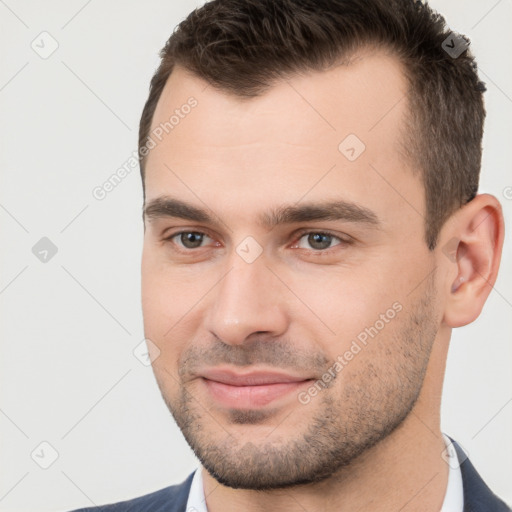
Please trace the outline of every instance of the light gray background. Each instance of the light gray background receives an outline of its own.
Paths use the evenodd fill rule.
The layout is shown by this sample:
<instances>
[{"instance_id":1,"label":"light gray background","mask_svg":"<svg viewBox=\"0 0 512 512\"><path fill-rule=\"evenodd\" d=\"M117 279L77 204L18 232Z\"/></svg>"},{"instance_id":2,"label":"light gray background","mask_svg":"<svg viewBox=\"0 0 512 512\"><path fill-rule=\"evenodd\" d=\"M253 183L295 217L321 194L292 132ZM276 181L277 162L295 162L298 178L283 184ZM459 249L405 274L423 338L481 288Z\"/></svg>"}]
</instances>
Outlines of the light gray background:
<instances>
[{"instance_id":1,"label":"light gray background","mask_svg":"<svg viewBox=\"0 0 512 512\"><path fill-rule=\"evenodd\" d=\"M158 63L157 54L177 23L202 2L180 0L120 1L37 1L0 0L2 64L0 69L1 143L0 221L3 259L0 270L1 334L1 448L0 511L57 511L134 497L183 480L198 464L162 401L150 367L143 366L131 352L144 339L140 300L141 211L142 191L137 168L101 202L91 192L128 160L136 149L138 123L152 74ZM511 345L512 309L511 236L506 241L498 282L477 322L454 332L448 360L443 406L442 430L459 441L491 488L512 504L512 408ZM452 29L469 35L486 86L487 111L481 191L493 193L501 200L509 223L512 215L511 163L512 77L509 55L511 45L511 0L467 1L436 0L431 3L445 15ZM45 30L58 42L59 47L48 59L42 59L30 45ZM57 254L45 264L35 257L31 248L45 235L59 248ZM47 469L42 469L31 457L41 463L50 462L51 450L39 446L45 440L58 452L58 459Z\"/></svg>"}]
</instances>

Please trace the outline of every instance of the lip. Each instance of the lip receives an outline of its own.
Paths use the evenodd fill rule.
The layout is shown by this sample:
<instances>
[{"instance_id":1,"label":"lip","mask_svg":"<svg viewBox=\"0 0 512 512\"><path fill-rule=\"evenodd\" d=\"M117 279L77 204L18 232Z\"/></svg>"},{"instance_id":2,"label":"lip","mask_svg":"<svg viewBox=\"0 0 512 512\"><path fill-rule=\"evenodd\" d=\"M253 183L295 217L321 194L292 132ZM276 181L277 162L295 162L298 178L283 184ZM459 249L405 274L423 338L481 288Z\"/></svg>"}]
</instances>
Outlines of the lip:
<instances>
[{"instance_id":1,"label":"lip","mask_svg":"<svg viewBox=\"0 0 512 512\"><path fill-rule=\"evenodd\" d=\"M295 376L281 372L260 370L259 371L237 372L227 369L217 369L207 369L200 372L200 376L206 379L217 382L233 386L254 386L284 383L288 383L308 380L312 377Z\"/></svg>"},{"instance_id":2,"label":"lip","mask_svg":"<svg viewBox=\"0 0 512 512\"><path fill-rule=\"evenodd\" d=\"M224 369L209 369L202 372L200 376L205 384L211 397L219 404L229 408L250 409L262 407L274 401L289 395L311 381L311 377L296 376L280 372L270 371L252 371L244 373L239 373Z\"/></svg>"}]
</instances>

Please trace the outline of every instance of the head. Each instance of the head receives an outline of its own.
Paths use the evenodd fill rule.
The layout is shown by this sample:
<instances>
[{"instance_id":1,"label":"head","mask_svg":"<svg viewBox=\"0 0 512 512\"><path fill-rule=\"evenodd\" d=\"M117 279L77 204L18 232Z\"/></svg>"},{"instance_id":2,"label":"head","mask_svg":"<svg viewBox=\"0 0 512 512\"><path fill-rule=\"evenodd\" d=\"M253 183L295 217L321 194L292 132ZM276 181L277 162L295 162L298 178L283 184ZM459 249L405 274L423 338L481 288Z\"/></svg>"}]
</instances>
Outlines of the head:
<instances>
[{"instance_id":1,"label":"head","mask_svg":"<svg viewBox=\"0 0 512 512\"><path fill-rule=\"evenodd\" d=\"M144 193L143 309L145 333L157 355L152 364L163 396L184 435L207 470L220 482L233 487L268 489L315 482L330 477L390 436L418 407L436 419L436 401L430 397L440 395L450 329L476 319L496 277L503 232L499 203L490 195L477 195L484 113L483 87L468 49L455 59L442 48L450 33L442 18L421 2L375 0L364 3L354 0L213 0L187 16L161 51L162 62L153 78L140 123L139 146Z\"/></svg>"}]
</instances>

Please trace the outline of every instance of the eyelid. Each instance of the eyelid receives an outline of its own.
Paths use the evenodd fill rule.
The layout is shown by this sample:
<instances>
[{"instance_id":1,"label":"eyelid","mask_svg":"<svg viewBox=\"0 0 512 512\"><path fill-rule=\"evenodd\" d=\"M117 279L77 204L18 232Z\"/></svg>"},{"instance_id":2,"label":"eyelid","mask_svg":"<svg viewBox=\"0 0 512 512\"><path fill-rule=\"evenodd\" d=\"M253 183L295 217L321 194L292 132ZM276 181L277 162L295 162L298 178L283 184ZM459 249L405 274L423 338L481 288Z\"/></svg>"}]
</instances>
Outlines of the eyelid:
<instances>
[{"instance_id":1,"label":"eyelid","mask_svg":"<svg viewBox=\"0 0 512 512\"><path fill-rule=\"evenodd\" d=\"M326 235L330 237L338 239L340 243L326 249L311 249L297 248L308 253L319 254L325 254L330 252L341 246L341 247L352 244L355 240L349 235L334 232L324 229L303 228L293 233L293 239L292 246L296 245L304 235L313 233L316 234ZM204 235L213 240L215 239L203 228L199 229L193 228L185 229L181 228L180 230L172 233L164 237L162 241L172 241L173 238L184 233L197 233L201 235ZM191 253L207 247L200 247L193 249L182 248L178 245L177 252ZM171 230L167 229L163 232L166 233Z\"/></svg>"},{"instance_id":2,"label":"eyelid","mask_svg":"<svg viewBox=\"0 0 512 512\"><path fill-rule=\"evenodd\" d=\"M339 250L353 243L354 239L348 235L335 233L329 230L305 228L300 230L294 234L294 242L292 243L293 249L297 249L305 251L309 254L314 254L318 255L323 254L329 254L333 251ZM326 235L334 239L338 239L339 243L331 247L324 249L307 249L295 247L304 236L311 233L315 234Z\"/></svg>"},{"instance_id":3,"label":"eyelid","mask_svg":"<svg viewBox=\"0 0 512 512\"><path fill-rule=\"evenodd\" d=\"M354 241L354 239L348 235L343 233L337 233L328 229L319 229L303 228L294 233L294 238L298 240L299 239L306 234L310 234L311 233L327 235L331 237L339 239L340 241L348 243Z\"/></svg>"},{"instance_id":4,"label":"eyelid","mask_svg":"<svg viewBox=\"0 0 512 512\"><path fill-rule=\"evenodd\" d=\"M206 236L214 241L214 238L208 232L203 229L197 229L191 228L193 229L180 229L180 230L170 234L168 234L162 238L162 241L165 242L167 241L172 243L172 239L184 233L195 233ZM194 249L181 248L178 244L178 251L184 252L191 253L200 249L204 249L206 247L201 247ZM171 230L168 229L163 232L166 233Z\"/></svg>"}]
</instances>

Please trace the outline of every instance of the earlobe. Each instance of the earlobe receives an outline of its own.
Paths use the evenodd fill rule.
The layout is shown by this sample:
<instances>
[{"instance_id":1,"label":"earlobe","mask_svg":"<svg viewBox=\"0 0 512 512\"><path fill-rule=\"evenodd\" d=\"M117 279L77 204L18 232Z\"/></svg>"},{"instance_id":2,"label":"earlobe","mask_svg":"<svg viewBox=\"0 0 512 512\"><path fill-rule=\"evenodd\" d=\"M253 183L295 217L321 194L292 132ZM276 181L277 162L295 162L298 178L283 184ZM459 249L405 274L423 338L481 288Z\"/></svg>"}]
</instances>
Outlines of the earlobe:
<instances>
[{"instance_id":1,"label":"earlobe","mask_svg":"<svg viewBox=\"0 0 512 512\"><path fill-rule=\"evenodd\" d=\"M500 203L494 196L487 194L480 194L457 212L454 221L448 225L441 244L440 262L446 269L448 292L445 308L444 321L449 327L459 327L471 323L478 317L489 294L496 280L500 261L503 242L504 228L503 217Z\"/></svg>"}]
</instances>

